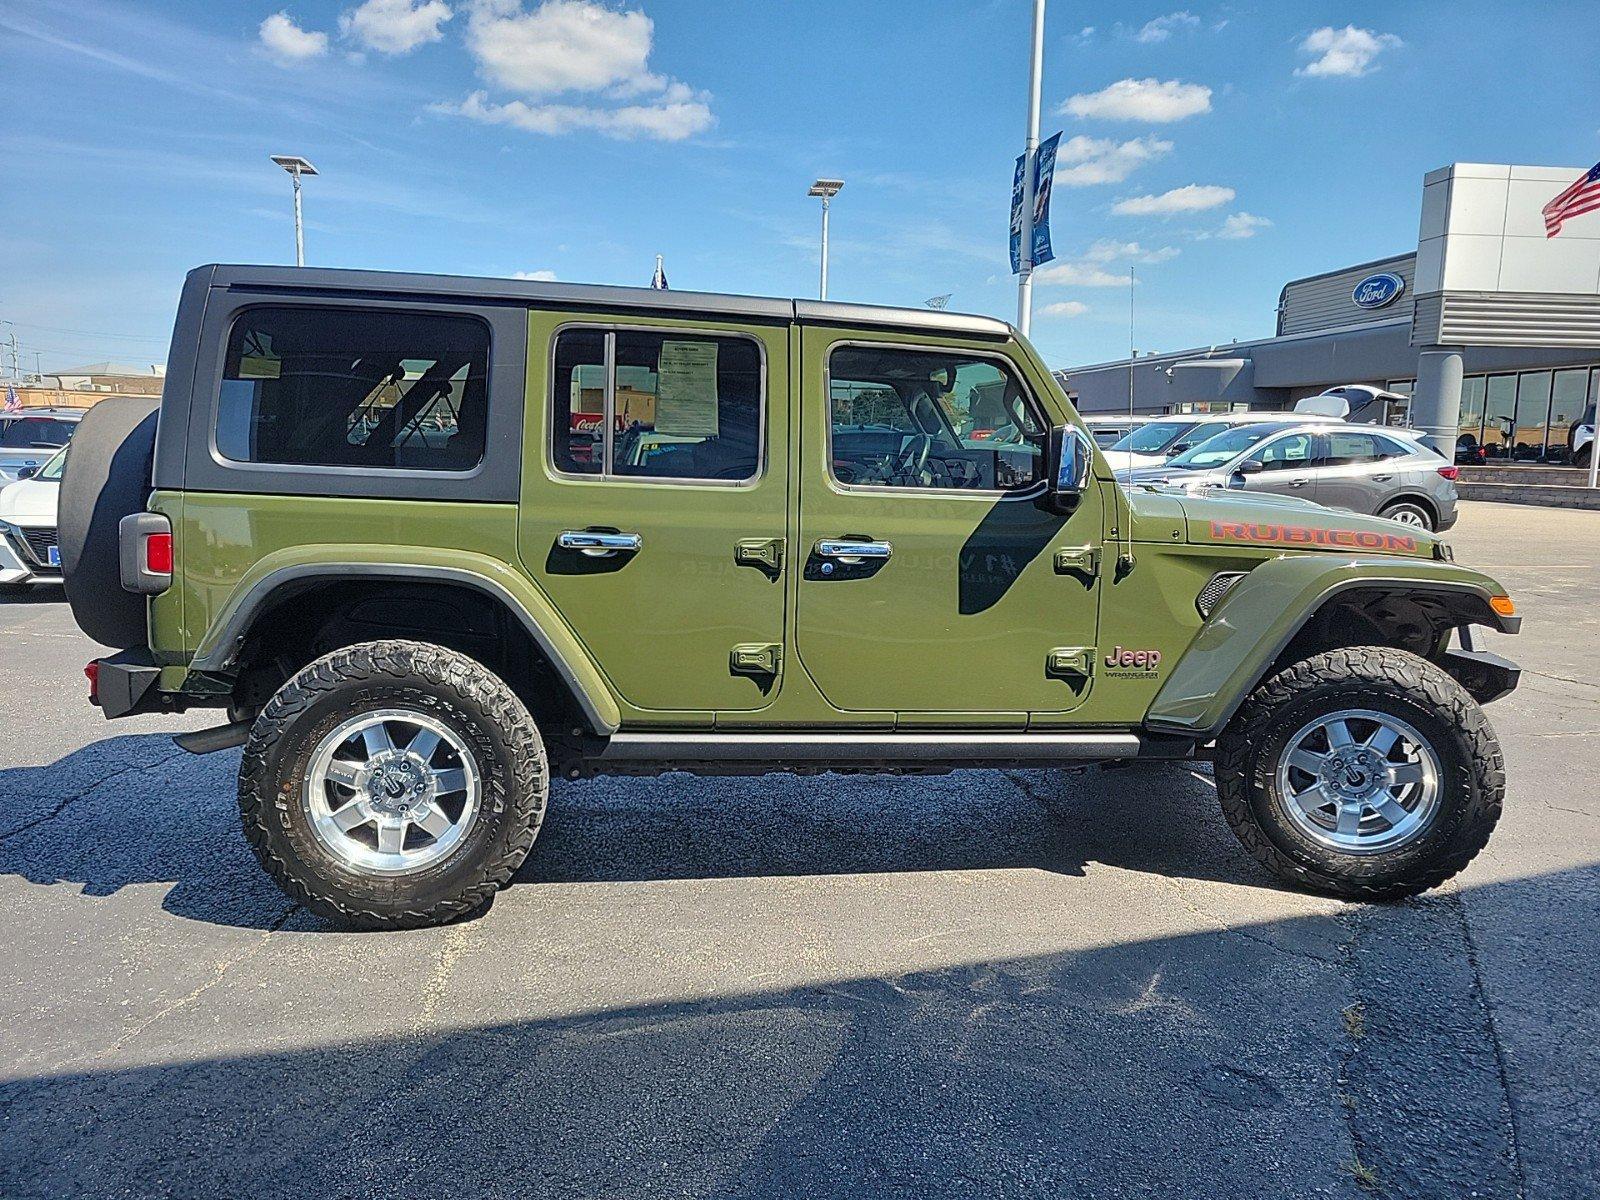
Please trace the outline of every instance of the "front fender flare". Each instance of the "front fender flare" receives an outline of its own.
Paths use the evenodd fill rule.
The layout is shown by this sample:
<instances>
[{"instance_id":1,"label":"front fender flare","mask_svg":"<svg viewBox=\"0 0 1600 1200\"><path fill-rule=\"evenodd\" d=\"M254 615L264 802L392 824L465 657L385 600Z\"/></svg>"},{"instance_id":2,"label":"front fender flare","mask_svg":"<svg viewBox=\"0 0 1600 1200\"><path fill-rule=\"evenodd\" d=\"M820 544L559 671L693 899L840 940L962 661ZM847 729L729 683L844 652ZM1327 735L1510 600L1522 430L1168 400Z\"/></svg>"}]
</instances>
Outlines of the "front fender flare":
<instances>
[{"instance_id":1,"label":"front fender flare","mask_svg":"<svg viewBox=\"0 0 1600 1200\"><path fill-rule=\"evenodd\" d=\"M598 667L576 635L532 582L499 559L471 552L407 548L407 562L394 562L392 548L319 545L293 548L264 557L238 583L200 643L189 665L190 672L225 673L232 668L257 615L294 590L332 579L361 578L449 582L471 587L498 600L518 619L564 679L594 733L607 737L621 727L620 709Z\"/></svg>"},{"instance_id":2,"label":"front fender flare","mask_svg":"<svg viewBox=\"0 0 1600 1200\"><path fill-rule=\"evenodd\" d=\"M1485 624L1502 632L1516 633L1521 618L1499 616L1490 605L1490 598L1506 591L1489 576L1454 564L1430 560L1305 554L1283 556L1260 564L1233 587L1202 626L1158 692L1146 716L1145 725L1154 731L1209 737L1221 730L1283 651L1325 603L1341 593L1356 589L1391 589L1407 592L1441 592L1463 594L1473 600L1474 623Z\"/></svg>"}]
</instances>

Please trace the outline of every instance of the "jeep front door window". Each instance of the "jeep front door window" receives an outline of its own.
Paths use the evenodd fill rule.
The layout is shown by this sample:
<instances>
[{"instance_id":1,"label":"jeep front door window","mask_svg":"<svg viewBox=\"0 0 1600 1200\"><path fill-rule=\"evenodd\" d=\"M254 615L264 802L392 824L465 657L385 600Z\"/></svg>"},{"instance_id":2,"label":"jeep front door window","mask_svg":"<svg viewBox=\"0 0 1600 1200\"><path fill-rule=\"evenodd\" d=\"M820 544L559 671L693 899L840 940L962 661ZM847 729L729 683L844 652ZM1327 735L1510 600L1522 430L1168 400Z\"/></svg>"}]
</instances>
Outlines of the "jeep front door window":
<instances>
[{"instance_id":1,"label":"jeep front door window","mask_svg":"<svg viewBox=\"0 0 1600 1200\"><path fill-rule=\"evenodd\" d=\"M967 354L855 345L838 347L829 359L830 469L836 482L849 486L1004 492L1030 489L1041 481L1047 427L1011 371L996 359Z\"/></svg>"}]
</instances>

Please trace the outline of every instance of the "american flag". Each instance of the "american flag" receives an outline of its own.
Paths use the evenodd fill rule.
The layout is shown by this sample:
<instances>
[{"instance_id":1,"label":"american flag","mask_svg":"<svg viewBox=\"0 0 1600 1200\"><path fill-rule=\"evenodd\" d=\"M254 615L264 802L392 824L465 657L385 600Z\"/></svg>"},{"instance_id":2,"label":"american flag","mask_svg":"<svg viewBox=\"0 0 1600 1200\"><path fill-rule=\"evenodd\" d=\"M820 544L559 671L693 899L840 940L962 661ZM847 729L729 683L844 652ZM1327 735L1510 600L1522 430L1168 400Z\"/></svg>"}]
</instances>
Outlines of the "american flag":
<instances>
[{"instance_id":1,"label":"american flag","mask_svg":"<svg viewBox=\"0 0 1600 1200\"><path fill-rule=\"evenodd\" d=\"M14 386L8 385L6 389L5 400L3 406L0 406L0 411L7 412L15 412L20 410L21 406L20 400L15 390Z\"/></svg>"},{"instance_id":2,"label":"american flag","mask_svg":"<svg viewBox=\"0 0 1600 1200\"><path fill-rule=\"evenodd\" d=\"M1600 162L1588 171L1542 208L1548 239L1560 232L1565 221L1600 208Z\"/></svg>"}]
</instances>

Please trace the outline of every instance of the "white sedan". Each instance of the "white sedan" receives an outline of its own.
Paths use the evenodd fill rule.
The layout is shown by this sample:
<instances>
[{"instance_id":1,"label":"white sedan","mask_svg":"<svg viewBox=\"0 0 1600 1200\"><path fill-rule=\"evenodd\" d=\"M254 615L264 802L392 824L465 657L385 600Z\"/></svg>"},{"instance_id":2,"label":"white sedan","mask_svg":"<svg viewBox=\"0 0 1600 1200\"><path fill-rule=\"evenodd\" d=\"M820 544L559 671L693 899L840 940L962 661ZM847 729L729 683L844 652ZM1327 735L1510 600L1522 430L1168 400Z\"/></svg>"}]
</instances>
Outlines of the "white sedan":
<instances>
[{"instance_id":1,"label":"white sedan","mask_svg":"<svg viewBox=\"0 0 1600 1200\"><path fill-rule=\"evenodd\" d=\"M20 587L32 583L59 583L62 577L57 539L57 518L60 483L67 452L64 446L38 468L36 473L0 488L0 588Z\"/></svg>"}]
</instances>

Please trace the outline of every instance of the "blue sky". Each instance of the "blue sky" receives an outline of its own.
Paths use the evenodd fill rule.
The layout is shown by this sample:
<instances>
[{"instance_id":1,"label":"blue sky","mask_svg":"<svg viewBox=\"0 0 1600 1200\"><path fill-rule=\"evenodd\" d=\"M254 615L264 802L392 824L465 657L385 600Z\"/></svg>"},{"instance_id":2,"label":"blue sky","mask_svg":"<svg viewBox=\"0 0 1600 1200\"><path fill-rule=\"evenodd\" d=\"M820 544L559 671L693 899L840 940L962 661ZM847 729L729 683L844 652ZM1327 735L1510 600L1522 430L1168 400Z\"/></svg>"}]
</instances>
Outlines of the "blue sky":
<instances>
[{"instance_id":1,"label":"blue sky","mask_svg":"<svg viewBox=\"0 0 1600 1200\"><path fill-rule=\"evenodd\" d=\"M0 0L0 64L8 100L0 140L7 169L0 214L0 321L12 320L26 370L100 359L162 362L181 274L203 261L293 261L288 179L266 155L298 152L324 172L305 185L309 263L644 285L660 252L674 287L786 295L815 294L818 210L804 189L820 173L848 181L834 208L831 298L910 305L952 292L951 308L1013 317L1016 291L1005 257L1010 174L1024 134L1030 2L686 0L179 0L131 5L94 0ZM1036 287L1035 341L1056 367L1117 357L1128 346L1126 274L1131 261L1140 279L1138 346L1171 349L1270 333L1278 290L1286 279L1414 247L1422 173L1452 160L1587 165L1600 156L1593 50L1600 45L1600 5L1575 3L1053 3L1046 34L1044 132L1064 131L1052 222L1058 258Z\"/></svg>"}]
</instances>

